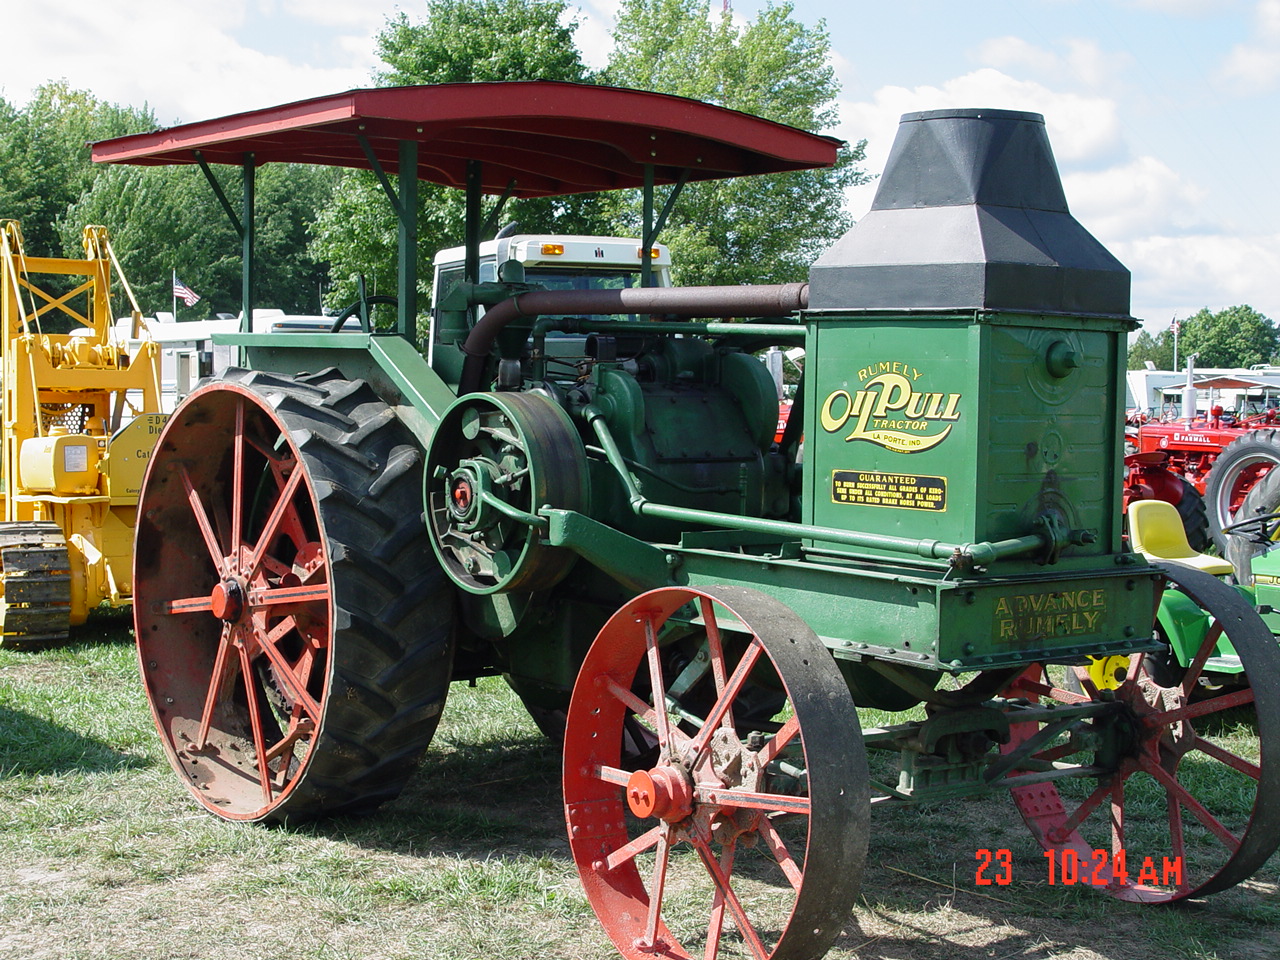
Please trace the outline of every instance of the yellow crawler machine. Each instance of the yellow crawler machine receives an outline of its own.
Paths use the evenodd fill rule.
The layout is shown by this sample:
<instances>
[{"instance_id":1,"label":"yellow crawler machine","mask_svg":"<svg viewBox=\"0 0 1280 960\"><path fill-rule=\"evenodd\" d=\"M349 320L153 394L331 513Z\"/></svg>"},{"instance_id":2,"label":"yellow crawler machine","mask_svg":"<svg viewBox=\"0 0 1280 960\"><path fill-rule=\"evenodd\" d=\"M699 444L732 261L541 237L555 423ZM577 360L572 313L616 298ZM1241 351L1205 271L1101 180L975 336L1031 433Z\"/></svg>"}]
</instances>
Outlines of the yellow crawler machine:
<instances>
[{"instance_id":1,"label":"yellow crawler machine","mask_svg":"<svg viewBox=\"0 0 1280 960\"><path fill-rule=\"evenodd\" d=\"M102 226L84 228L84 260L26 256L19 222L0 219L0 305L2 309L2 436L3 521L0 525L0 645L39 645L66 638L70 626L83 623L91 610L105 602L115 607L131 602L133 535L141 479L164 419L160 396L160 355L157 343L147 338L140 311ZM128 298L132 314L131 340L140 343L132 355L113 325L111 302L113 275Z\"/></svg>"}]
</instances>

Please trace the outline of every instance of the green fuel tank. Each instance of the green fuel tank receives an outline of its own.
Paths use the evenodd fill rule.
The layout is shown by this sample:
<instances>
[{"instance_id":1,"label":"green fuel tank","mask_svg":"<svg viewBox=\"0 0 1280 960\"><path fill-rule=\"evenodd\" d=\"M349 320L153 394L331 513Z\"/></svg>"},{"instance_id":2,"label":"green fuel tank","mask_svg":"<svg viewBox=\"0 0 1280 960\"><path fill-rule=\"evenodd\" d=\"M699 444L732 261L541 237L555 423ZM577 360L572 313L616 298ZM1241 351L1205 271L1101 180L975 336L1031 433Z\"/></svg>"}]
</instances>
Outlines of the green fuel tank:
<instances>
[{"instance_id":1,"label":"green fuel tank","mask_svg":"<svg viewBox=\"0 0 1280 960\"><path fill-rule=\"evenodd\" d=\"M1011 568L1120 552L1124 335L1137 325L1129 315L1129 271L1070 215L1041 115L1014 111L965 109L905 114L871 211L811 267L807 317L810 388L806 388L806 523L899 536L925 536L952 542L1001 541L1050 530L1058 545Z\"/></svg>"}]
</instances>

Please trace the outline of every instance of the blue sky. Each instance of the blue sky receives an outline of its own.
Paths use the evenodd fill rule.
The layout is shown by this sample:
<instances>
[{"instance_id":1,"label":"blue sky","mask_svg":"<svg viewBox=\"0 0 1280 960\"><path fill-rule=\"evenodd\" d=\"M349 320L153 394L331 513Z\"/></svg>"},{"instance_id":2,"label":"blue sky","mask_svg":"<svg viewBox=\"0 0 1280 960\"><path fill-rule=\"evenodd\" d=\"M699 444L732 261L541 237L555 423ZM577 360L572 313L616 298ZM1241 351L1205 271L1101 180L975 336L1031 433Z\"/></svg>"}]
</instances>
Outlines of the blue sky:
<instances>
[{"instance_id":1,"label":"blue sky","mask_svg":"<svg viewBox=\"0 0 1280 960\"><path fill-rule=\"evenodd\" d=\"M804 22L827 21L841 85L839 137L868 140L868 170L881 170L902 112L954 106L1024 109L1044 113L1073 213L1134 272L1133 311L1154 331L1198 309L1248 303L1280 322L1280 193L1276 181L1280 72L1280 0L901 0L867 5L836 0L797 0L795 15ZM365 85L376 64L372 39L387 17L403 10L417 17L424 5L361 0L222 0L217 4L176 3L169 0L45 0L6 12L8 44L0 63L0 95L21 105L35 85L60 76L110 102L150 105L163 122L188 121ZM616 0L581 0L579 44L596 64L604 62ZM871 189L849 196L850 212L860 216L871 203ZM735 18L750 18L763 4L753 0L733 0Z\"/></svg>"}]
</instances>

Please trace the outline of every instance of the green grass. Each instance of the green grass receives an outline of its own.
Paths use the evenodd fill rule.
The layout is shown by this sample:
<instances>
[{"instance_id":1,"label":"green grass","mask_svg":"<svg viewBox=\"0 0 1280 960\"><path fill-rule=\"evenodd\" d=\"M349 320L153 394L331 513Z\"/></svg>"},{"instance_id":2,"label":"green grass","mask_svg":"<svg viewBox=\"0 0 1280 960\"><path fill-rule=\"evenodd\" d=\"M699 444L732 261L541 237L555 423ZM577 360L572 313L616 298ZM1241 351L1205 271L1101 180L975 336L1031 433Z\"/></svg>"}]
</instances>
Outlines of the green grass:
<instances>
[{"instance_id":1,"label":"green grass","mask_svg":"<svg viewBox=\"0 0 1280 960\"><path fill-rule=\"evenodd\" d=\"M405 794L373 816L276 829L222 822L199 810L171 772L155 735L124 623L109 620L89 639L49 652L0 651L0 873L0 957L113 960L260 958L286 960L609 958L615 956L581 890L564 838L557 755L500 680L455 687L433 747ZM1087 888L1047 885L1043 858L1005 795L926 808L877 807L862 898L830 957L917 960L1231 958L1277 957L1272 931L1280 928L1280 871L1273 861L1250 883L1187 909L1151 909L1117 903ZM1009 848L1015 881L1008 887L974 887L975 848ZM674 891L671 908L696 922L704 906L691 891ZM894 722L901 717L867 717L864 722Z\"/></svg>"}]
</instances>

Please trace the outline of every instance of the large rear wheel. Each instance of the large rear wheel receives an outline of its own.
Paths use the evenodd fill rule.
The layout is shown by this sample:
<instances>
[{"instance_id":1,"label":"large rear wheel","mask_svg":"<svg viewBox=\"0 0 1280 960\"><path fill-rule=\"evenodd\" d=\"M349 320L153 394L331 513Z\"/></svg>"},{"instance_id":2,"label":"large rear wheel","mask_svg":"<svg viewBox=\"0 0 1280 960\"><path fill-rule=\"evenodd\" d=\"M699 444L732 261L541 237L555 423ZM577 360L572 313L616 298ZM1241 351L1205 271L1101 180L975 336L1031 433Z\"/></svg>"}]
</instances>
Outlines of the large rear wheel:
<instances>
[{"instance_id":1,"label":"large rear wheel","mask_svg":"<svg viewBox=\"0 0 1280 960\"><path fill-rule=\"evenodd\" d=\"M171 417L155 448L141 495L135 564L135 621L142 672L152 712L171 763L202 806L226 819L278 821L369 809L398 795L432 736L445 698L451 667L452 590L430 551L421 513L422 454L403 425L363 381L347 381L334 371L296 378L235 369L191 394Z\"/></svg>"},{"instance_id":2,"label":"large rear wheel","mask_svg":"<svg viewBox=\"0 0 1280 960\"><path fill-rule=\"evenodd\" d=\"M569 711L564 751L564 793L571 848L589 901L614 944L630 960L653 957L740 957L805 960L823 955L838 934L858 894L869 830L869 786L856 709L828 651L795 612L757 591L736 587L658 588L624 605L603 628L580 670ZM693 670L671 671L663 647L694 624L706 632L705 660L712 696L695 718L685 686ZM658 746L648 765L624 767L627 723L648 729ZM780 693L767 719L750 699L760 688Z\"/></svg>"}]
</instances>

